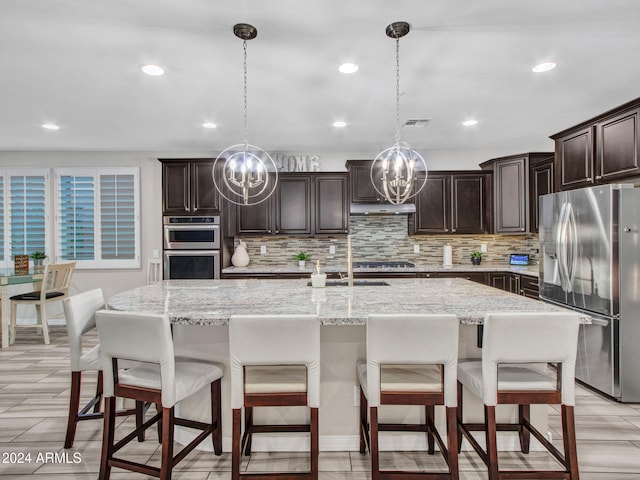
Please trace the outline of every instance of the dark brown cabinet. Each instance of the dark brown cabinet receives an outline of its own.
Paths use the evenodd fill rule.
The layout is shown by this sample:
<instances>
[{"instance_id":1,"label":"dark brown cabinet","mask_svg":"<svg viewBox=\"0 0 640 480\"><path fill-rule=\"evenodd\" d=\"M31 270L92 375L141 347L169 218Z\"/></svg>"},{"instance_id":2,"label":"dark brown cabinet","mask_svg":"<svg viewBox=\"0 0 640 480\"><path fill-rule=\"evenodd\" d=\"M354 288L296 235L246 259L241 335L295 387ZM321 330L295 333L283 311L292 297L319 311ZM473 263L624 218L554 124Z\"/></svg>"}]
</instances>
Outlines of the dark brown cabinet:
<instances>
[{"instance_id":1,"label":"dark brown cabinet","mask_svg":"<svg viewBox=\"0 0 640 480\"><path fill-rule=\"evenodd\" d=\"M567 190L626 179L640 175L640 98L639 98L580 124L551 136L555 143L555 165L556 187L560 190Z\"/></svg>"},{"instance_id":2,"label":"dark brown cabinet","mask_svg":"<svg viewBox=\"0 0 640 480\"><path fill-rule=\"evenodd\" d=\"M530 298L537 299L539 298L538 278L532 276L513 273L497 272L495 273L491 272L488 277L488 285L497 288Z\"/></svg>"},{"instance_id":3,"label":"dark brown cabinet","mask_svg":"<svg viewBox=\"0 0 640 480\"><path fill-rule=\"evenodd\" d=\"M309 236L329 234L348 234L349 209L348 178L347 173L314 173L306 174L292 173L279 175L277 188L273 195L265 201L256 205L236 207L236 219L234 233L226 233L227 237L234 234L247 235L290 235Z\"/></svg>"},{"instance_id":4,"label":"dark brown cabinet","mask_svg":"<svg viewBox=\"0 0 640 480\"><path fill-rule=\"evenodd\" d=\"M491 173L484 171L433 171L428 173L426 187L415 197L416 211L410 223L410 230L411 234L464 233L486 233L488 229L488 210L490 203L490 185Z\"/></svg>"},{"instance_id":5,"label":"dark brown cabinet","mask_svg":"<svg viewBox=\"0 0 640 480\"><path fill-rule=\"evenodd\" d=\"M175 159L158 159L162 162L163 204L163 215L207 215L219 213L220 204L219 197L213 182L212 171L214 159L191 159L187 160Z\"/></svg>"},{"instance_id":6,"label":"dark brown cabinet","mask_svg":"<svg viewBox=\"0 0 640 480\"><path fill-rule=\"evenodd\" d=\"M554 157L552 156L537 162L531 162L529 169L529 190L530 232L538 232L539 218L539 197L554 192Z\"/></svg>"},{"instance_id":7,"label":"dark brown cabinet","mask_svg":"<svg viewBox=\"0 0 640 480\"><path fill-rule=\"evenodd\" d=\"M493 159L483 163L481 168L493 170L493 233L506 234L522 234L537 230L537 207L533 213L536 217L536 221L531 217L532 206L537 204L538 191L530 188L530 182L531 168L543 162L553 162L553 152L534 152Z\"/></svg>"},{"instance_id":8,"label":"dark brown cabinet","mask_svg":"<svg viewBox=\"0 0 640 480\"><path fill-rule=\"evenodd\" d=\"M373 160L348 160L346 164L351 180L351 203L385 203L384 197L377 192L372 183L371 167ZM378 173L374 172L373 179L376 183L377 188L382 192L382 173Z\"/></svg>"}]
</instances>

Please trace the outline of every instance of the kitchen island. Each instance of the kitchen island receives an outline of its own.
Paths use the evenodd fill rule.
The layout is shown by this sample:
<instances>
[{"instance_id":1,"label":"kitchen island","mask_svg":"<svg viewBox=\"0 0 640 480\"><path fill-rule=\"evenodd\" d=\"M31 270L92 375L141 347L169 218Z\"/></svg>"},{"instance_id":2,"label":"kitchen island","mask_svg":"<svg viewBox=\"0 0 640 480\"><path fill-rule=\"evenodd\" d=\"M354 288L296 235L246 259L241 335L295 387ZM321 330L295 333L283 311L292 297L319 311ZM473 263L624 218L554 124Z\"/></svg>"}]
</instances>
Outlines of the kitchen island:
<instances>
[{"instance_id":1,"label":"kitchen island","mask_svg":"<svg viewBox=\"0 0 640 480\"><path fill-rule=\"evenodd\" d=\"M108 302L109 308L128 311L146 311L166 314L173 324L176 354L219 362L227 366L223 384L223 449L230 452L230 434L228 320L232 315L253 314L317 314L323 325L321 332L321 371L320 450L351 451L359 449L358 428L358 398L355 363L358 358L365 358L365 327L367 315L374 313L448 313L456 315L461 323L459 347L459 358L479 358L481 352L477 345L476 329L487 312L502 311L559 312L562 308L459 278L429 279L386 278L384 286L330 286L323 288L310 288L307 279L287 280L175 280L142 287L115 295ZM426 449L425 436L406 433L390 433L381 439L381 449ZM299 436L270 438L258 435L254 441L254 449L293 451L306 449ZM208 392L202 392L201 398L195 396L180 404L180 414L199 420L208 417ZM299 407L284 409L268 409L258 421L298 421L304 413ZM417 406L409 410L389 407L381 412L395 421L414 421L422 414ZM547 406L532 406L532 421L542 432L547 431ZM480 401L468 393L465 397L465 415L476 417L482 412ZM509 437L500 436L499 449L516 449L516 435ZM497 411L501 418L514 416L515 407L505 406ZM186 432L178 432L177 439L184 442L190 438ZM442 412L437 408L436 422L442 426Z\"/></svg>"}]
</instances>

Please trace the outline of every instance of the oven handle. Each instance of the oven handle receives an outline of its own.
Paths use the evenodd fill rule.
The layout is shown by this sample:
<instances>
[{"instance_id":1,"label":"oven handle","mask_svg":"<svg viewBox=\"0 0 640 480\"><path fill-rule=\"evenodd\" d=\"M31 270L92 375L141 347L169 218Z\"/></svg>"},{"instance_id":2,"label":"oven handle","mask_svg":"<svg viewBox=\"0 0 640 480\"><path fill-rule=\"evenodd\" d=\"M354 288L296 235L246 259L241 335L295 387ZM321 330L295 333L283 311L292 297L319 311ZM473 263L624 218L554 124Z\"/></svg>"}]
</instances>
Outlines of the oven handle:
<instances>
[{"instance_id":1,"label":"oven handle","mask_svg":"<svg viewBox=\"0 0 640 480\"><path fill-rule=\"evenodd\" d=\"M221 226L213 224L200 225L196 225L190 224L192 225L164 225L165 230L169 231L174 230L197 230L201 231L206 230L219 230Z\"/></svg>"},{"instance_id":2,"label":"oven handle","mask_svg":"<svg viewBox=\"0 0 640 480\"><path fill-rule=\"evenodd\" d=\"M220 256L220 250L170 250L164 249L164 256L196 256L200 255L207 256Z\"/></svg>"}]
</instances>

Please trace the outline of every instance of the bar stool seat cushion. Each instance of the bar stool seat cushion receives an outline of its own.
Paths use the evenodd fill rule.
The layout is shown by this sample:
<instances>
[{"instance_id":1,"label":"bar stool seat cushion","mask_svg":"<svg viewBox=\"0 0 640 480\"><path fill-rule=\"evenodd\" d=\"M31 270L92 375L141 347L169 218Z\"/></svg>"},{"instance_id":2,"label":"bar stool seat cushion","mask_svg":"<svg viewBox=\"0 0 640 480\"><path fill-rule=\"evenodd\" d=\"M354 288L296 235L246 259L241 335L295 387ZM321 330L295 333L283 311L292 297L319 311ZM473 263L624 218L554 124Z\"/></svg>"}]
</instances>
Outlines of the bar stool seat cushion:
<instances>
[{"instance_id":1,"label":"bar stool seat cushion","mask_svg":"<svg viewBox=\"0 0 640 480\"><path fill-rule=\"evenodd\" d=\"M436 365L382 365L380 370L381 380L381 391L431 392L442 392L442 374L440 368ZM366 394L368 390L367 375L367 364L365 360L359 360L356 364L358 379Z\"/></svg>"},{"instance_id":2,"label":"bar stool seat cushion","mask_svg":"<svg viewBox=\"0 0 640 480\"><path fill-rule=\"evenodd\" d=\"M82 371L98 370L98 371L102 369L101 356L101 350L100 345L97 345L82 354L79 358L79 370Z\"/></svg>"},{"instance_id":3,"label":"bar stool seat cushion","mask_svg":"<svg viewBox=\"0 0 640 480\"><path fill-rule=\"evenodd\" d=\"M535 391L548 390L555 390L557 386L557 381L555 377L543 371L532 366L519 365L513 364L504 364L499 366L498 371L498 391L509 390L531 390ZM458 380L476 396L483 398L483 389L482 360L469 360L458 362Z\"/></svg>"},{"instance_id":4,"label":"bar stool seat cushion","mask_svg":"<svg viewBox=\"0 0 640 480\"><path fill-rule=\"evenodd\" d=\"M307 392L307 374L305 365L270 365L268 366L245 366L245 380L244 391L247 394L282 392Z\"/></svg>"},{"instance_id":5,"label":"bar stool seat cushion","mask_svg":"<svg viewBox=\"0 0 640 480\"><path fill-rule=\"evenodd\" d=\"M177 360L175 363L175 402L182 400L193 394L202 388L207 387L213 382L223 376L223 366L219 364ZM154 389L162 390L160 367L158 364L144 363L119 372L119 383Z\"/></svg>"}]
</instances>

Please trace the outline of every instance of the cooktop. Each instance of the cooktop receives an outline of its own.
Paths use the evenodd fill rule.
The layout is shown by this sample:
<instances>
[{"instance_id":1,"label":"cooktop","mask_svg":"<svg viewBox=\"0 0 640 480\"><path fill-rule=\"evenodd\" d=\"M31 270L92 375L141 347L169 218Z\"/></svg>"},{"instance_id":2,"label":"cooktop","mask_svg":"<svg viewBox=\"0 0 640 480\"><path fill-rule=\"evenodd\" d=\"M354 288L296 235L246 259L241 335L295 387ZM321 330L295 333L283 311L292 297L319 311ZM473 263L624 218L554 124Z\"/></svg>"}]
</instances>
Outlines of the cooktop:
<instances>
[{"instance_id":1,"label":"cooktop","mask_svg":"<svg viewBox=\"0 0 640 480\"><path fill-rule=\"evenodd\" d=\"M369 261L365 262L353 262L353 267L356 268L406 268L416 266L413 263L405 261Z\"/></svg>"}]
</instances>

